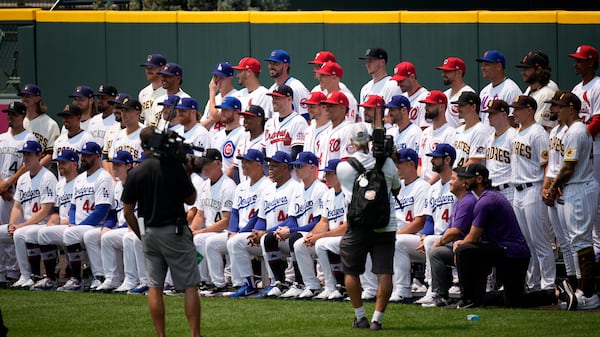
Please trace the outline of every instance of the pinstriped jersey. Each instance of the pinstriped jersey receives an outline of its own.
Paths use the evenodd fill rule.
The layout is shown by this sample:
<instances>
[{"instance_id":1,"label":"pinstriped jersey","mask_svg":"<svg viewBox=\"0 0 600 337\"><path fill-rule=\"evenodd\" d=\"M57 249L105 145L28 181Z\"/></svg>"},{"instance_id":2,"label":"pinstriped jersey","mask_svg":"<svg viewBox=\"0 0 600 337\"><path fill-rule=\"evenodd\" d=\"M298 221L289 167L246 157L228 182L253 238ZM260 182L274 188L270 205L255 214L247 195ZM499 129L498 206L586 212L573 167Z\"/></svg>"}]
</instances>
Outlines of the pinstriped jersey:
<instances>
[{"instance_id":1,"label":"pinstriped jersey","mask_svg":"<svg viewBox=\"0 0 600 337\"><path fill-rule=\"evenodd\" d=\"M551 178L555 178L560 170L562 166L564 157L564 147L563 138L568 126L559 124L550 131L549 138L548 164L546 171L546 177Z\"/></svg>"},{"instance_id":2,"label":"pinstriped jersey","mask_svg":"<svg viewBox=\"0 0 600 337\"><path fill-rule=\"evenodd\" d=\"M233 231L237 231L247 225L249 220L255 215L259 208L261 203L261 198L265 189L275 184L264 175L262 178L252 185L250 185L250 179L239 184L236 189L233 201L233 208L238 210L239 216L238 227Z\"/></svg>"},{"instance_id":3,"label":"pinstriped jersey","mask_svg":"<svg viewBox=\"0 0 600 337\"><path fill-rule=\"evenodd\" d=\"M288 181L278 187L274 184L266 188L263 192L262 204L259 210L258 217L264 219L266 223L266 231L272 231L276 229L279 224L287 219L289 215L296 216L295 212L294 205L303 203L302 201L304 189L302 184L291 177Z\"/></svg>"},{"instance_id":4,"label":"pinstriped jersey","mask_svg":"<svg viewBox=\"0 0 600 337\"><path fill-rule=\"evenodd\" d=\"M167 94L166 89L160 87L154 90L152 83L150 83L140 91L138 95L138 99L142 106L140 118L146 126L150 126L152 122L156 122L157 118L153 111L154 102L159 98ZM157 103L162 103L162 101L157 101Z\"/></svg>"},{"instance_id":5,"label":"pinstriped jersey","mask_svg":"<svg viewBox=\"0 0 600 337\"><path fill-rule=\"evenodd\" d=\"M512 144L517 132L514 128L510 127L501 135L497 137L494 132L489 138L486 152L485 165L489 172L489 178L491 179L493 186L497 186L512 183L512 171L511 160Z\"/></svg>"},{"instance_id":6,"label":"pinstriped jersey","mask_svg":"<svg viewBox=\"0 0 600 337\"><path fill-rule=\"evenodd\" d=\"M71 204L75 204L75 224L80 224L94 210L97 205L106 204L113 206L114 190L114 185L112 177L108 172L101 168L100 168L91 175L89 177L86 171L78 175L74 183Z\"/></svg>"},{"instance_id":7,"label":"pinstriped jersey","mask_svg":"<svg viewBox=\"0 0 600 337\"><path fill-rule=\"evenodd\" d=\"M14 136L11 133L10 128L8 131L0 135L0 176L3 180L15 174L22 164L23 156L18 151L22 150L24 143L30 140L36 140L36 137L30 132L26 130Z\"/></svg>"},{"instance_id":8,"label":"pinstriped jersey","mask_svg":"<svg viewBox=\"0 0 600 337\"><path fill-rule=\"evenodd\" d=\"M493 130L489 127L480 122L479 122L467 129L464 124L457 128L454 138L453 146L456 151L456 158L454 162L454 167L462 167L470 158L479 159L484 159L486 154L486 148L489 136Z\"/></svg>"},{"instance_id":9,"label":"pinstriped jersey","mask_svg":"<svg viewBox=\"0 0 600 337\"><path fill-rule=\"evenodd\" d=\"M543 181L544 171L544 167L547 163L548 159L548 143L549 145L548 135L541 125L535 123L525 129L520 129L515 137L513 141L511 159L513 165L512 176L512 182L516 184L539 182Z\"/></svg>"},{"instance_id":10,"label":"pinstriped jersey","mask_svg":"<svg viewBox=\"0 0 600 337\"><path fill-rule=\"evenodd\" d=\"M471 87L466 85L459 90L453 95L451 95L452 91L452 87L443 92L446 95L448 103L447 108L445 114L446 120L452 127L456 128L459 124L460 119L459 118L458 108L458 104L452 104L449 102L457 101L461 94L466 91L469 92L477 92Z\"/></svg>"},{"instance_id":11,"label":"pinstriped jersey","mask_svg":"<svg viewBox=\"0 0 600 337\"><path fill-rule=\"evenodd\" d=\"M576 121L569 126L564 135L563 140L565 150L564 153L564 162L576 162L577 164L574 171L567 184L589 182L594 179L593 172L592 147L593 142L592 138L585 125L580 121Z\"/></svg>"},{"instance_id":12,"label":"pinstriped jersey","mask_svg":"<svg viewBox=\"0 0 600 337\"><path fill-rule=\"evenodd\" d=\"M191 129L187 130L186 131L183 125L177 125L172 128L172 130L184 138L184 142L188 144L206 149L211 147L211 137L209 133L200 123L196 123ZM199 151L195 150L193 155L200 156L201 154Z\"/></svg>"},{"instance_id":13,"label":"pinstriped jersey","mask_svg":"<svg viewBox=\"0 0 600 337\"><path fill-rule=\"evenodd\" d=\"M343 192L336 193L334 189L331 188L325 192L323 196L323 207L320 215L327 218L328 222L328 229L329 231L333 230L341 225L342 223L347 221L346 218L347 214L346 213L345 198Z\"/></svg>"},{"instance_id":14,"label":"pinstriped jersey","mask_svg":"<svg viewBox=\"0 0 600 337\"><path fill-rule=\"evenodd\" d=\"M23 174L17 181L14 197L14 200L21 204L23 212L23 218L26 220L31 218L34 214L41 210L42 204L49 204L54 205L56 200L56 188L57 180L53 173L44 167L34 176L31 177L30 173ZM43 223L47 221L51 213L39 223Z\"/></svg>"},{"instance_id":15,"label":"pinstriped jersey","mask_svg":"<svg viewBox=\"0 0 600 337\"><path fill-rule=\"evenodd\" d=\"M429 183L420 178L418 178L406 186L403 179L402 182L402 186L398 195L394 200L395 206L398 229L399 230L403 228L413 221L416 217L426 215L425 207L431 186Z\"/></svg>"},{"instance_id":16,"label":"pinstriped jersey","mask_svg":"<svg viewBox=\"0 0 600 337\"><path fill-rule=\"evenodd\" d=\"M206 179L202 184L195 203L197 209L204 212L205 222L205 226L208 227L221 220L223 216L223 212L231 212L236 186L232 179L223 174L213 185L209 179Z\"/></svg>"},{"instance_id":17,"label":"pinstriped jersey","mask_svg":"<svg viewBox=\"0 0 600 337\"><path fill-rule=\"evenodd\" d=\"M132 156L135 161L141 159L141 154L143 150L141 146L141 142L139 136L144 126L139 122L139 128L135 131L129 134L126 128L121 130L117 135L113 141L108 154L108 158L112 159L116 153L120 150L129 152Z\"/></svg>"}]
</instances>

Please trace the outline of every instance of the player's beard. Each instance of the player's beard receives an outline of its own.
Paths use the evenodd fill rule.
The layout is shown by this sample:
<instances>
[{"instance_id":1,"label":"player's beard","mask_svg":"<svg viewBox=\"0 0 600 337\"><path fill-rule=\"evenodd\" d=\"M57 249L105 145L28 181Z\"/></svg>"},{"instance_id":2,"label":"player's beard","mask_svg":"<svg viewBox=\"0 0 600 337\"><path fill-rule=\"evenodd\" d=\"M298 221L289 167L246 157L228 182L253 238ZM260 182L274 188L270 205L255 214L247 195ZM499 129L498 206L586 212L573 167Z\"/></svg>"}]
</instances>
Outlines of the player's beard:
<instances>
[{"instance_id":1,"label":"player's beard","mask_svg":"<svg viewBox=\"0 0 600 337\"><path fill-rule=\"evenodd\" d=\"M470 184L466 184L466 187L467 191L472 191L476 189L478 184L476 183L478 182L474 182Z\"/></svg>"},{"instance_id":2,"label":"player's beard","mask_svg":"<svg viewBox=\"0 0 600 337\"><path fill-rule=\"evenodd\" d=\"M447 86L452 84L451 80L447 78L444 78L443 80L443 84Z\"/></svg>"},{"instance_id":3,"label":"player's beard","mask_svg":"<svg viewBox=\"0 0 600 337\"><path fill-rule=\"evenodd\" d=\"M91 165L85 161L81 160L80 168L80 172L82 172L87 171L90 167L91 169Z\"/></svg>"},{"instance_id":4,"label":"player's beard","mask_svg":"<svg viewBox=\"0 0 600 337\"><path fill-rule=\"evenodd\" d=\"M437 118L439 115L439 111L430 111L426 110L425 117L425 119L429 120L433 120Z\"/></svg>"},{"instance_id":5,"label":"player's beard","mask_svg":"<svg viewBox=\"0 0 600 337\"><path fill-rule=\"evenodd\" d=\"M442 164L438 165L436 165L432 163L432 171L437 173L441 173L443 170L443 161Z\"/></svg>"}]
</instances>

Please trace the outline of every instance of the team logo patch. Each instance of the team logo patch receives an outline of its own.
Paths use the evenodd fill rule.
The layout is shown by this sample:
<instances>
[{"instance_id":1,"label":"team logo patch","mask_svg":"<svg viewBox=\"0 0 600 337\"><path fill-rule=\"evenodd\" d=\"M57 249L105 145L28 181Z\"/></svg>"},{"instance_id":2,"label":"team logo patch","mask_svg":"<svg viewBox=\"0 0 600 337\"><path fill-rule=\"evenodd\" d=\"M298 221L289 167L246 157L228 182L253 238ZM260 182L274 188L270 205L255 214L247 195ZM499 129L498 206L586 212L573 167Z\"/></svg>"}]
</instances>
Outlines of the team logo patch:
<instances>
[{"instance_id":1,"label":"team logo patch","mask_svg":"<svg viewBox=\"0 0 600 337\"><path fill-rule=\"evenodd\" d=\"M542 151L542 152L541 156L543 160L548 160L549 154L547 150L546 150ZM567 154L569 150L570 149L567 149Z\"/></svg>"},{"instance_id":2,"label":"team logo patch","mask_svg":"<svg viewBox=\"0 0 600 337\"><path fill-rule=\"evenodd\" d=\"M567 148L565 153L565 157L571 158L574 154L574 152L575 152L573 148Z\"/></svg>"},{"instance_id":3,"label":"team logo patch","mask_svg":"<svg viewBox=\"0 0 600 337\"><path fill-rule=\"evenodd\" d=\"M226 158L232 158L235 152L235 146L231 140L228 140L223 146L223 156Z\"/></svg>"}]
</instances>

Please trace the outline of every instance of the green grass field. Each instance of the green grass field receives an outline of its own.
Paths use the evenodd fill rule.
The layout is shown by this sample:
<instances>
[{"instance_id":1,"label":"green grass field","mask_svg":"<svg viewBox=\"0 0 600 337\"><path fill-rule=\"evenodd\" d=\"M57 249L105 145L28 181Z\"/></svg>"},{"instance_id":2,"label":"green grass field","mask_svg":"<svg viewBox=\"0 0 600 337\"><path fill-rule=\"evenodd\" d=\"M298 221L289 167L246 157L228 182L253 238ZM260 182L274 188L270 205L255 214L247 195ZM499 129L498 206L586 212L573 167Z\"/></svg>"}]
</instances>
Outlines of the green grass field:
<instances>
[{"instance_id":1,"label":"green grass field","mask_svg":"<svg viewBox=\"0 0 600 337\"><path fill-rule=\"evenodd\" d=\"M202 333L204 337L291 336L364 336L374 334L381 336L465 337L476 336L531 337L572 336L577 337L600 336L600 312L569 312L557 310L470 309L466 310L427 308L411 305L390 304L383 321L384 330L378 332L352 329L353 311L349 302L316 302L312 301L202 298ZM35 292L29 291L0 290L0 308L9 331L8 337L36 337L153 336L154 332L147 308L147 298L140 296L79 293ZM188 336L187 323L183 315L183 297L165 297L167 312L167 336ZM467 314L478 314L481 321L471 322L466 320ZM374 303L366 303L368 318L372 315Z\"/></svg>"}]
</instances>

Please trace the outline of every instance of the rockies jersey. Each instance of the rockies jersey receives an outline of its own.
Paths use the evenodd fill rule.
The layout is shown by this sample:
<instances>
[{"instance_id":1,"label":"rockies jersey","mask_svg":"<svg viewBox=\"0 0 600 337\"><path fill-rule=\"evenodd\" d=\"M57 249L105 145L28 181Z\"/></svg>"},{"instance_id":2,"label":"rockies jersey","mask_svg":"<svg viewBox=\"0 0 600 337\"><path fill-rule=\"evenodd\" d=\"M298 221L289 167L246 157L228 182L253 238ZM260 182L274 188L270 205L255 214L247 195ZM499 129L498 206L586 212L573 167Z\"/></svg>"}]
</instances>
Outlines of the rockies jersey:
<instances>
[{"instance_id":1,"label":"rockies jersey","mask_svg":"<svg viewBox=\"0 0 600 337\"><path fill-rule=\"evenodd\" d=\"M293 91L293 104L292 108L300 115L309 114L305 106L301 104L303 99L306 99L310 94L305 86L302 82L295 78L290 76L286 80L283 84L289 86ZM278 85L275 83L267 90L272 93Z\"/></svg>"},{"instance_id":2,"label":"rockies jersey","mask_svg":"<svg viewBox=\"0 0 600 337\"><path fill-rule=\"evenodd\" d=\"M550 131L549 139L548 163L546 171L546 177L555 179L562 166L564 158L564 152L565 150L563 140L564 135L569 126L565 125L561 125L559 124Z\"/></svg>"},{"instance_id":3,"label":"rockies jersey","mask_svg":"<svg viewBox=\"0 0 600 337\"><path fill-rule=\"evenodd\" d=\"M239 216L238 224L231 224L234 226L230 226L230 231L237 232L248 224L248 221L255 215L259 208L260 203L264 190L274 183L265 176L262 177L262 178L252 185L250 185L250 179L242 182L236 187L232 208L238 210Z\"/></svg>"},{"instance_id":4,"label":"rockies jersey","mask_svg":"<svg viewBox=\"0 0 600 337\"><path fill-rule=\"evenodd\" d=\"M196 200L195 206L200 211L204 211L205 222L205 226L208 227L221 220L223 216L223 212L231 212L236 186L232 179L223 174L216 182L211 183L210 179L206 179L202 184L202 188Z\"/></svg>"},{"instance_id":5,"label":"rockies jersey","mask_svg":"<svg viewBox=\"0 0 600 337\"><path fill-rule=\"evenodd\" d=\"M590 182L594 179L592 156L592 152L593 140L586 127L581 121L576 121L568 127L564 134L563 140L564 148L564 162L576 162L575 169L567 184Z\"/></svg>"},{"instance_id":6,"label":"rockies jersey","mask_svg":"<svg viewBox=\"0 0 600 337\"><path fill-rule=\"evenodd\" d=\"M69 220L69 211L72 198L73 186L74 186L75 178L67 182L66 179L59 179L56 185L56 193L55 208L58 208L60 220Z\"/></svg>"},{"instance_id":7,"label":"rockies jersey","mask_svg":"<svg viewBox=\"0 0 600 337\"><path fill-rule=\"evenodd\" d=\"M120 122L114 124L106 130L106 131L103 143L102 154L103 159L108 159L108 154L114 140L118 134L123 128L121 126Z\"/></svg>"},{"instance_id":8,"label":"rockies jersey","mask_svg":"<svg viewBox=\"0 0 600 337\"><path fill-rule=\"evenodd\" d=\"M238 126L232 130L226 130L224 129L218 132L212 141L212 146L220 151L222 155L222 168L224 172L231 166L233 165L234 158L237 154L237 150L240 139L245 132L243 126Z\"/></svg>"},{"instance_id":9,"label":"rockies jersey","mask_svg":"<svg viewBox=\"0 0 600 337\"><path fill-rule=\"evenodd\" d=\"M489 176L493 186L498 186L512 183L512 175L511 156L513 140L517 133L516 129L509 127L502 135L498 136L494 133L488 138L488 143L486 151L485 164L489 172Z\"/></svg>"},{"instance_id":10,"label":"rockies jersey","mask_svg":"<svg viewBox=\"0 0 600 337\"><path fill-rule=\"evenodd\" d=\"M0 134L0 176L3 180L8 178L15 174L20 167L21 167L23 158L22 153L16 152L23 149L23 145L30 140L36 140L36 137L30 132L26 130L14 136L11 133L11 129L10 129L4 133Z\"/></svg>"},{"instance_id":11,"label":"rockies jersey","mask_svg":"<svg viewBox=\"0 0 600 337\"><path fill-rule=\"evenodd\" d=\"M324 193L323 198L323 207L320 215L328 219L328 230L331 231L339 227L342 223L346 222L346 215L345 198L343 192L336 192L332 187Z\"/></svg>"},{"instance_id":12,"label":"rockies jersey","mask_svg":"<svg viewBox=\"0 0 600 337\"><path fill-rule=\"evenodd\" d=\"M321 211L323 207L323 197L328 188L324 183L316 179L309 187L304 189L303 198L295 200L295 215L297 220L298 226L304 226L314 221L314 218L321 214Z\"/></svg>"},{"instance_id":13,"label":"rockies jersey","mask_svg":"<svg viewBox=\"0 0 600 337\"><path fill-rule=\"evenodd\" d=\"M152 83L151 83L141 90L138 95L138 99L141 104L142 108L140 118L144 123L144 125L149 126L154 123L158 120L158 115L154 113L153 106L155 106L154 102L161 103L164 101L157 101L158 98L167 95L166 89L160 87L154 90Z\"/></svg>"},{"instance_id":14,"label":"rockies jersey","mask_svg":"<svg viewBox=\"0 0 600 337\"><path fill-rule=\"evenodd\" d=\"M539 182L543 181L544 171L544 167L547 163L548 157L548 146L549 144L548 135L541 125L535 123L525 129L520 129L515 137L513 141L512 148L511 161L513 165L512 176L512 182L516 184Z\"/></svg>"},{"instance_id":15,"label":"rockies jersey","mask_svg":"<svg viewBox=\"0 0 600 337\"><path fill-rule=\"evenodd\" d=\"M320 163L320 169L324 168L329 160L336 159L345 159L351 156L354 152L351 142L351 129L353 124L345 120L334 128L332 124L325 132L322 139L327 140L327 141L323 146L323 152L324 154L323 159Z\"/></svg>"},{"instance_id":16,"label":"rockies jersey","mask_svg":"<svg viewBox=\"0 0 600 337\"><path fill-rule=\"evenodd\" d=\"M104 118L102 114L98 114L91 118L87 131L93 137L93 141L100 145L104 145L104 139L106 132L113 124L117 123L115 120L114 114L111 113L110 115Z\"/></svg>"},{"instance_id":17,"label":"rockies jersey","mask_svg":"<svg viewBox=\"0 0 600 337\"><path fill-rule=\"evenodd\" d=\"M392 136L394 141L394 145L398 153L401 149L410 148L418 152L420 139L421 139L422 131L418 126L411 122L403 130L399 130L398 126L394 126L386 131L386 134Z\"/></svg>"},{"instance_id":18,"label":"rockies jersey","mask_svg":"<svg viewBox=\"0 0 600 337\"><path fill-rule=\"evenodd\" d=\"M492 131L489 126L487 126L480 122L479 122L467 129L465 123L456 129L453 145L456 151L456 158L453 167L460 167L471 158L478 159L484 159L486 154L486 148L489 136Z\"/></svg>"},{"instance_id":19,"label":"rockies jersey","mask_svg":"<svg viewBox=\"0 0 600 337\"><path fill-rule=\"evenodd\" d=\"M125 128L120 131L119 132L113 141L111 146L108 152L108 159L112 159L116 153L120 150L129 152L132 156L135 161L141 159L141 154L143 150L141 146L141 142L139 136L144 126L140 123L138 129L132 133L128 133L128 130Z\"/></svg>"},{"instance_id":20,"label":"rockies jersey","mask_svg":"<svg viewBox=\"0 0 600 337\"><path fill-rule=\"evenodd\" d=\"M294 205L303 203L302 199L304 190L303 185L295 179L291 178L286 182L279 186L273 184L264 189L263 193L262 202L258 212L258 217L265 220L266 224L266 231L274 231L278 225L287 219L289 215L296 216Z\"/></svg>"},{"instance_id":21,"label":"rockies jersey","mask_svg":"<svg viewBox=\"0 0 600 337\"><path fill-rule=\"evenodd\" d=\"M409 96L408 93L402 93L409 99L410 103L409 117L412 122L422 129L429 127L431 123L425 119L425 103L418 102L425 99L429 92L426 88L420 87L416 92Z\"/></svg>"},{"instance_id":22,"label":"rockies jersey","mask_svg":"<svg viewBox=\"0 0 600 337\"><path fill-rule=\"evenodd\" d=\"M79 224L94 210L97 205L104 204L113 205L114 191L114 185L112 177L108 172L101 168L99 168L91 175L89 177L87 171L78 175L74 182L71 204L75 205L75 224Z\"/></svg>"},{"instance_id":23,"label":"rockies jersey","mask_svg":"<svg viewBox=\"0 0 600 337\"><path fill-rule=\"evenodd\" d=\"M459 125L460 120L458 110L458 104L452 104L449 102L458 101L459 96L464 92L476 92L474 89L467 85L465 85L452 96L452 88L447 89L444 93L448 100L448 102L445 114L446 119L447 123L451 126L455 128Z\"/></svg>"},{"instance_id":24,"label":"rockies jersey","mask_svg":"<svg viewBox=\"0 0 600 337\"><path fill-rule=\"evenodd\" d=\"M53 150L55 140L59 137L60 131L57 123L51 118L46 114L42 114L30 121L26 116L23 122L24 128L30 131L37 139L40 144L41 144L45 154L51 154Z\"/></svg>"},{"instance_id":25,"label":"rockies jersey","mask_svg":"<svg viewBox=\"0 0 600 337\"><path fill-rule=\"evenodd\" d=\"M56 159L60 153L64 150L71 150L76 152L80 151L85 143L95 141L91 134L86 131L82 130L74 136L70 137L65 133L61 134L56 140L54 146L52 157L52 159Z\"/></svg>"},{"instance_id":26,"label":"rockies jersey","mask_svg":"<svg viewBox=\"0 0 600 337\"><path fill-rule=\"evenodd\" d=\"M277 116L277 115L267 121L264 130L264 137L262 145L265 149L267 158L274 155L276 151L282 151L290 154L293 146L304 144L305 137L304 133L307 127L307 121L296 112L294 112L282 119Z\"/></svg>"},{"instance_id":27,"label":"rockies jersey","mask_svg":"<svg viewBox=\"0 0 600 337\"><path fill-rule=\"evenodd\" d=\"M411 223L416 217L425 215L425 206L427 198L429 194L430 186L428 182L420 178L418 178L406 186L403 179L402 184L398 197L394 199L398 229L399 230Z\"/></svg>"},{"instance_id":28,"label":"rockies jersey","mask_svg":"<svg viewBox=\"0 0 600 337\"><path fill-rule=\"evenodd\" d=\"M56 200L56 190L57 180L53 173L44 167L32 178L29 172L28 172L19 177L17 182L14 196L14 200L20 203L22 208L24 220L30 219L34 214L41 210L42 204L49 204L54 205ZM45 223L48 219L50 215L49 213L40 223Z\"/></svg>"},{"instance_id":29,"label":"rockies jersey","mask_svg":"<svg viewBox=\"0 0 600 337\"><path fill-rule=\"evenodd\" d=\"M439 179L435 184L431 186L429 196L425 202L425 214L432 216L434 223L434 235L441 235L448 227L452 212L452 208L456 199L454 195L450 191L450 182L443 183Z\"/></svg>"},{"instance_id":30,"label":"rockies jersey","mask_svg":"<svg viewBox=\"0 0 600 337\"><path fill-rule=\"evenodd\" d=\"M425 129L422 133L418 152L419 158L419 163L421 166L421 176L424 180L429 181L433 175L431 160L431 158L426 156L426 154L433 152L438 144L443 143L453 144L454 139L455 129L446 123L437 129L433 129L433 125Z\"/></svg>"},{"instance_id":31,"label":"rockies jersey","mask_svg":"<svg viewBox=\"0 0 600 337\"><path fill-rule=\"evenodd\" d=\"M172 130L184 138L184 142L191 145L205 149L211 148L211 137L208 131L200 123L196 123L190 130L185 130L184 125L177 125L172 128ZM194 150L194 155L199 156L202 154L198 150Z\"/></svg>"},{"instance_id":32,"label":"rockies jersey","mask_svg":"<svg viewBox=\"0 0 600 337\"><path fill-rule=\"evenodd\" d=\"M256 105L261 107L264 111L265 115L265 119L269 119L273 117L273 108L272 101L271 97L266 94L269 93L267 88L261 85L250 93L247 88L243 88L236 93L236 96L240 101L242 105L241 111L245 111L247 106L252 105ZM241 114L240 117L244 117Z\"/></svg>"},{"instance_id":33,"label":"rockies jersey","mask_svg":"<svg viewBox=\"0 0 600 337\"><path fill-rule=\"evenodd\" d=\"M505 78L504 81L494 86L490 83L481 90L480 95L481 104L480 107L481 111L479 115L481 120L484 124L489 125L488 117L488 113L484 113L483 111L487 111L489 102L495 100L504 100L505 102L512 103L518 96L522 94L521 90L518 86L513 80L509 78ZM514 108L510 108L511 114Z\"/></svg>"},{"instance_id":34,"label":"rockies jersey","mask_svg":"<svg viewBox=\"0 0 600 337\"><path fill-rule=\"evenodd\" d=\"M151 112L147 112L144 118L144 124L147 126L156 126L159 121L162 117L163 105L158 105L158 103L163 103L168 96L166 89L163 94L154 100L152 104ZM178 92L174 94L180 98L180 99L189 97L191 96L180 88Z\"/></svg>"},{"instance_id":35,"label":"rockies jersey","mask_svg":"<svg viewBox=\"0 0 600 337\"><path fill-rule=\"evenodd\" d=\"M254 149L258 150L262 152L263 148L262 148L261 144L263 140L264 134L262 133L254 139L250 139L250 132L243 132L240 136L237 146L236 153L233 159L233 165L238 168L238 175L239 173L238 181L242 182L249 179L248 177L243 175L241 165L241 160L236 157L241 156L247 153L248 149Z\"/></svg>"}]
</instances>

